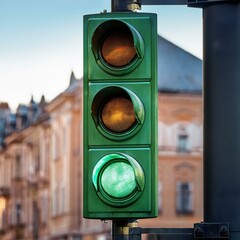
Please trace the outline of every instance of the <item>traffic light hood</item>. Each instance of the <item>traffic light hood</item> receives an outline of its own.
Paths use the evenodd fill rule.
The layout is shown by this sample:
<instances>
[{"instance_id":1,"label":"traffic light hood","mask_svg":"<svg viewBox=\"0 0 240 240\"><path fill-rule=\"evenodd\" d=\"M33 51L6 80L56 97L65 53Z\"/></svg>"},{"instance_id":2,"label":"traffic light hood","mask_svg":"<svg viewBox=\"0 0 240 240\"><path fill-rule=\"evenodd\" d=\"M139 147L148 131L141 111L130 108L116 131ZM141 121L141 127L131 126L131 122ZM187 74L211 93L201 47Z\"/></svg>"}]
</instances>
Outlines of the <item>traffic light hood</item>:
<instances>
[{"instance_id":1,"label":"traffic light hood","mask_svg":"<svg viewBox=\"0 0 240 240\"><path fill-rule=\"evenodd\" d=\"M124 75L134 70L139 64L142 60L144 56L144 42L141 36L137 30L132 26L126 22L121 20L107 20L109 21L104 21L97 26L93 34L92 38L91 47L97 63L103 70L111 74L116 75Z\"/></svg>"},{"instance_id":2,"label":"traffic light hood","mask_svg":"<svg viewBox=\"0 0 240 240\"><path fill-rule=\"evenodd\" d=\"M138 197L140 197L145 185L145 180L144 173L142 168L136 160L132 157L126 154L120 153L116 153L110 154L104 156L98 161L93 170L92 178L92 182L97 193L100 199L101 199L109 205L120 207L124 207L136 201Z\"/></svg>"},{"instance_id":3,"label":"traffic light hood","mask_svg":"<svg viewBox=\"0 0 240 240\"><path fill-rule=\"evenodd\" d=\"M121 141L124 139L130 138L138 132L142 126L145 118L145 114L144 107L141 101L137 95L129 89L123 87L113 86L102 88L97 94L96 94L92 102L91 113L95 124L100 133L106 137L116 141ZM108 122L104 121L104 117L105 119L107 114L108 118ZM104 111L107 105L109 104L108 110ZM127 100L129 103L125 104ZM111 106L109 103L112 101Z\"/></svg>"}]
</instances>

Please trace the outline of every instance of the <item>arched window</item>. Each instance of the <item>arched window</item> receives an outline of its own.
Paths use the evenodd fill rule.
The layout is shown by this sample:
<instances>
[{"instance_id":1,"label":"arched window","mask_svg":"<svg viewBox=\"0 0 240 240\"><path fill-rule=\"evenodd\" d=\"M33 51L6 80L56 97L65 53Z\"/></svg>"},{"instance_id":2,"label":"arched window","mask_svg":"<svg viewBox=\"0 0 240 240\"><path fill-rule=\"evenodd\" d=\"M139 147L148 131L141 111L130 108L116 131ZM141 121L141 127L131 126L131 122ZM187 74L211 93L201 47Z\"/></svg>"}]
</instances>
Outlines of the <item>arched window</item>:
<instances>
[{"instance_id":1,"label":"arched window","mask_svg":"<svg viewBox=\"0 0 240 240\"><path fill-rule=\"evenodd\" d=\"M177 182L176 185L176 208L177 214L192 214L193 212L193 184L189 182Z\"/></svg>"},{"instance_id":2,"label":"arched window","mask_svg":"<svg viewBox=\"0 0 240 240\"><path fill-rule=\"evenodd\" d=\"M189 149L189 137L186 127L187 126L181 125L178 128L178 145L177 147L178 151L183 152L187 152Z\"/></svg>"}]
</instances>

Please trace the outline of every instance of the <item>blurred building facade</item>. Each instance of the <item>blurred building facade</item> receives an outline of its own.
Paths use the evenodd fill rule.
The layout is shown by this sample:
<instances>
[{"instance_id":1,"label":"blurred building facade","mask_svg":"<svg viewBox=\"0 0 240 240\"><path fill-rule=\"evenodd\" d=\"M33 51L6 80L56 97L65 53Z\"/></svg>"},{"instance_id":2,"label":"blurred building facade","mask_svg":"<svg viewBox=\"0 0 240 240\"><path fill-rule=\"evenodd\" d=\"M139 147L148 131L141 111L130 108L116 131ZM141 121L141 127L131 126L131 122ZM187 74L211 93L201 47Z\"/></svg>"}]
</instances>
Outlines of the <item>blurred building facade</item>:
<instances>
[{"instance_id":1,"label":"blurred building facade","mask_svg":"<svg viewBox=\"0 0 240 240\"><path fill-rule=\"evenodd\" d=\"M84 239L89 240L93 239L100 240L109 239L111 235L111 222L102 222L98 220L87 220L82 218L82 118L82 79L77 80L72 72L68 88L47 104L43 96L37 104L32 97L29 105L20 105L14 114L10 110L7 103L0 103L0 240L21 239L66 239L77 240ZM192 227L194 222L200 222L202 218L202 203L203 199L202 178L202 110L201 61L163 38L158 36L159 56L158 70L159 74L159 94L158 98L159 108L159 130L158 134L159 148L159 218L153 219L139 220L139 227ZM144 238L153 239L158 237L152 235Z\"/></svg>"},{"instance_id":2,"label":"blurred building facade","mask_svg":"<svg viewBox=\"0 0 240 240\"><path fill-rule=\"evenodd\" d=\"M143 227L149 227L178 228L193 227L193 223L200 222L203 220L203 170L202 162L203 144L203 126L202 103L202 62L197 58L163 38L158 36L158 71L159 75L158 86L159 91L158 102L158 152L159 164L158 168L159 176L158 182L159 212L159 217L154 220L140 220L139 225ZM149 236L150 239L158 239L153 236Z\"/></svg>"}]
</instances>

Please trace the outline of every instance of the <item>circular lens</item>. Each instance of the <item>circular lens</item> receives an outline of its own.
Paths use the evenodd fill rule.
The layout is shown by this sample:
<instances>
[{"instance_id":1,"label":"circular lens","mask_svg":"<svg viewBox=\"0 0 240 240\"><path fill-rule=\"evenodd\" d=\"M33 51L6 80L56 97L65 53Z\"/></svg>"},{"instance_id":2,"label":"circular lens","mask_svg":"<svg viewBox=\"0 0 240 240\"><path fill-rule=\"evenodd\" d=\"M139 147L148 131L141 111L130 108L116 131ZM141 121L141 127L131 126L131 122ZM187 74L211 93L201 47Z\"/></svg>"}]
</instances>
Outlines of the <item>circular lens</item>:
<instances>
[{"instance_id":1,"label":"circular lens","mask_svg":"<svg viewBox=\"0 0 240 240\"><path fill-rule=\"evenodd\" d=\"M112 197L117 198L123 198L129 195L133 192L136 187L136 184L135 177L133 169L129 164L122 162L115 162L106 167L102 174L101 180L101 184L105 192Z\"/></svg>"},{"instance_id":2,"label":"circular lens","mask_svg":"<svg viewBox=\"0 0 240 240\"><path fill-rule=\"evenodd\" d=\"M106 102L102 108L101 117L103 123L110 131L119 133L124 132L128 130L135 124L136 120L136 119L134 111L134 107L130 99L123 97L115 97Z\"/></svg>"},{"instance_id":3,"label":"circular lens","mask_svg":"<svg viewBox=\"0 0 240 240\"><path fill-rule=\"evenodd\" d=\"M114 67L123 67L128 65L128 64L132 62L136 55L136 51L134 45L134 41L132 35L130 31L117 31L119 32L114 32L109 34L105 39L102 45L101 53L104 60L110 65Z\"/></svg>"},{"instance_id":4,"label":"circular lens","mask_svg":"<svg viewBox=\"0 0 240 240\"><path fill-rule=\"evenodd\" d=\"M129 205L138 199L141 195L145 186L145 176L143 170L138 162L132 157L126 154L122 153L112 153L104 156L98 160L92 172L92 181L94 188L100 199L106 203L111 206L118 207L123 207Z\"/></svg>"}]
</instances>

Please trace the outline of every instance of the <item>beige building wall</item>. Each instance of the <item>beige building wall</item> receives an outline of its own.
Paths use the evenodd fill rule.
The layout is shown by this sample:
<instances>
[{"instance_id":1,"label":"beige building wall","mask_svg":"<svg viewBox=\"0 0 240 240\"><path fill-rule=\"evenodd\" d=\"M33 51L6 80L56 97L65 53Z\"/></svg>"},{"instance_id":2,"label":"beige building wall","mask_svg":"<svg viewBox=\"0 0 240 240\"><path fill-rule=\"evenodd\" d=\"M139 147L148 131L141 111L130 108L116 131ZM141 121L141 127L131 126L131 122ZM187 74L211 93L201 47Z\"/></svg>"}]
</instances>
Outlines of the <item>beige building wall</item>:
<instances>
[{"instance_id":1,"label":"beige building wall","mask_svg":"<svg viewBox=\"0 0 240 240\"><path fill-rule=\"evenodd\" d=\"M41 146L43 142L48 143L47 138L42 136L48 131L48 127L44 123L40 122L9 135L6 139L7 148L1 153L1 159L0 170L4 175L0 182L0 190L4 187L9 190L9 194L0 196L4 199L5 203L4 215L1 216L3 220L2 234L1 239L35 239L39 237L39 234L48 235L48 228L47 224L48 218L47 213L49 194L48 196L49 180L49 175L48 160L41 150ZM40 212L40 210L44 205L44 210Z\"/></svg>"},{"instance_id":2,"label":"beige building wall","mask_svg":"<svg viewBox=\"0 0 240 240\"><path fill-rule=\"evenodd\" d=\"M203 126L202 117L202 98L200 94L195 94L159 93L158 101L159 105L159 115L158 119L159 123L158 137L159 153L159 164L158 168L159 172L159 217L155 219L139 220L139 226L146 227L171 228L192 228L194 223L203 221L203 177L202 154L203 149L202 138L202 132Z\"/></svg>"},{"instance_id":3,"label":"beige building wall","mask_svg":"<svg viewBox=\"0 0 240 240\"><path fill-rule=\"evenodd\" d=\"M50 124L51 131L50 136L51 147L50 150L50 190L50 234L53 239L63 237L68 237L79 233L80 223L80 193L81 189L80 184L81 157L80 144L80 124L81 126L80 114L81 108L80 81L78 81L78 86L71 92L63 92L58 96L48 105L47 110L51 117Z\"/></svg>"}]
</instances>

